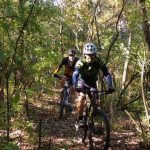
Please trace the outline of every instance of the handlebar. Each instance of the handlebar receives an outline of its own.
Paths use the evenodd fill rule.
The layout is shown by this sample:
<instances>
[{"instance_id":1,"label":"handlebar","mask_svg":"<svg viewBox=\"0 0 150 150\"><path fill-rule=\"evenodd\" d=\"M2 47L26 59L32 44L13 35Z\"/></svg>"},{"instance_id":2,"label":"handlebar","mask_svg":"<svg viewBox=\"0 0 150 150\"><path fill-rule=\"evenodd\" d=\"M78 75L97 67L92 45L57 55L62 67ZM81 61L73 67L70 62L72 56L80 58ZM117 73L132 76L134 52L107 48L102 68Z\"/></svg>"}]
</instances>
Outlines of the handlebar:
<instances>
[{"instance_id":1,"label":"handlebar","mask_svg":"<svg viewBox=\"0 0 150 150\"><path fill-rule=\"evenodd\" d=\"M81 78L78 78L80 84L77 84L82 86L83 85L83 87L81 87L79 86L79 89L78 86L76 88L77 91L80 91L81 89L83 90L84 88L85 90L88 89L91 93L96 93L100 95L109 94L113 93L115 90L110 90L110 89L109 90L99 91L96 88L94 88L86 84ZM86 88L86 89L85 88Z\"/></svg>"}]
</instances>

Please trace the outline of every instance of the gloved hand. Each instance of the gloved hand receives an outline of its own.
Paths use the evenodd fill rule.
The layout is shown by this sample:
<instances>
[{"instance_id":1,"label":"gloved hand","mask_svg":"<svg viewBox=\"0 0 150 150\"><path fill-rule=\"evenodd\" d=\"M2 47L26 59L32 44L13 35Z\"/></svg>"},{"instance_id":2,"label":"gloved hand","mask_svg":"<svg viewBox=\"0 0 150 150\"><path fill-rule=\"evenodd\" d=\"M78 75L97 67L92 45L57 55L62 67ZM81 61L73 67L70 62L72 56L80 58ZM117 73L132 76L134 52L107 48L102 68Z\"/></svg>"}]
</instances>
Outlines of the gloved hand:
<instances>
[{"instance_id":1,"label":"gloved hand","mask_svg":"<svg viewBox=\"0 0 150 150\"><path fill-rule=\"evenodd\" d=\"M115 92L115 91L114 87L109 87L108 90L109 95L110 94L114 92Z\"/></svg>"},{"instance_id":2,"label":"gloved hand","mask_svg":"<svg viewBox=\"0 0 150 150\"><path fill-rule=\"evenodd\" d=\"M52 75L56 78L60 77L56 74L54 74Z\"/></svg>"}]
</instances>

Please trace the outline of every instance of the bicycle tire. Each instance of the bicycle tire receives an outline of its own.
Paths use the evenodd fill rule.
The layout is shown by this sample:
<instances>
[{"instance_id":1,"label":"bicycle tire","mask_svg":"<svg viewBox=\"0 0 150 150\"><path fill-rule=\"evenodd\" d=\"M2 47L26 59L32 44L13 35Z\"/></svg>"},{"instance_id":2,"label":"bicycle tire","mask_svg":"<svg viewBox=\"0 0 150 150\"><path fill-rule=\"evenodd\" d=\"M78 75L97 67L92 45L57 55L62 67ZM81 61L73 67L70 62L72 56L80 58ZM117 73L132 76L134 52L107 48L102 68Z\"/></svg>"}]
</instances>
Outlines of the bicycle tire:
<instances>
[{"instance_id":1,"label":"bicycle tire","mask_svg":"<svg viewBox=\"0 0 150 150\"><path fill-rule=\"evenodd\" d=\"M79 127L78 131L76 131L77 140L78 142L83 144L86 145L87 145L88 141L87 137L88 131L88 126L85 125L84 127Z\"/></svg>"},{"instance_id":2,"label":"bicycle tire","mask_svg":"<svg viewBox=\"0 0 150 150\"><path fill-rule=\"evenodd\" d=\"M96 111L91 114L91 124L89 128L89 146L90 148L88 149L94 150L92 149L101 150L108 150L110 142L110 131L109 120L107 116L102 110L98 109Z\"/></svg>"},{"instance_id":3,"label":"bicycle tire","mask_svg":"<svg viewBox=\"0 0 150 150\"><path fill-rule=\"evenodd\" d=\"M88 141L87 142L88 138L87 140L88 131L89 127L88 129L87 119L89 119L85 116L88 114L88 108L86 108L84 114L85 112L84 118L83 116L83 121L84 125L82 127L78 127L78 130L76 131L77 133L78 141L81 142L86 145L86 144Z\"/></svg>"},{"instance_id":4,"label":"bicycle tire","mask_svg":"<svg viewBox=\"0 0 150 150\"><path fill-rule=\"evenodd\" d=\"M61 93L60 97L60 101L59 114L59 118L60 120L63 116L64 110L65 107L66 109L65 102L65 101L68 95L67 90L68 89L64 88ZM66 111L66 113L67 113L67 112Z\"/></svg>"}]
</instances>

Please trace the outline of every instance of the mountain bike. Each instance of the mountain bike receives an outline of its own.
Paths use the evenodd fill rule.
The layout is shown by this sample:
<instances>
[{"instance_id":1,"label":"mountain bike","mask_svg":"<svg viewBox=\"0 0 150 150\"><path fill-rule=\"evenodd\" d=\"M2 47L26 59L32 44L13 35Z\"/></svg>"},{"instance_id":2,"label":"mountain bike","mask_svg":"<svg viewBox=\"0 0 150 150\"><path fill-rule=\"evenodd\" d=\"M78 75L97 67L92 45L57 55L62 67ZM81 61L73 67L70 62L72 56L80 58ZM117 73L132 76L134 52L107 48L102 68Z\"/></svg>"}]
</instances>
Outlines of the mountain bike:
<instances>
[{"instance_id":1,"label":"mountain bike","mask_svg":"<svg viewBox=\"0 0 150 150\"><path fill-rule=\"evenodd\" d=\"M89 92L91 93L91 97L89 102L90 103L86 102L86 106L84 110L83 117L83 121L84 125L83 126L78 128L77 133L79 138L83 140L81 141L85 144L87 141L89 144L89 149L92 150L96 149L103 150L108 150L110 141L110 130L109 121L108 117L101 108L97 104L99 97L105 94L109 94L109 92L107 91L99 91L95 89L88 86L89 85L84 84L84 91L86 94L86 96ZM79 92L81 90L79 89L75 89Z\"/></svg>"},{"instance_id":2,"label":"mountain bike","mask_svg":"<svg viewBox=\"0 0 150 150\"><path fill-rule=\"evenodd\" d=\"M62 119L64 113L68 114L67 113L69 112L67 111L72 112L73 108L73 107L70 101L70 89L71 83L70 79L65 76L57 75L55 75L55 78L61 79L63 78L65 79L65 83L63 88L62 89L60 96L59 109L59 119ZM65 113L64 111L65 109Z\"/></svg>"}]
</instances>

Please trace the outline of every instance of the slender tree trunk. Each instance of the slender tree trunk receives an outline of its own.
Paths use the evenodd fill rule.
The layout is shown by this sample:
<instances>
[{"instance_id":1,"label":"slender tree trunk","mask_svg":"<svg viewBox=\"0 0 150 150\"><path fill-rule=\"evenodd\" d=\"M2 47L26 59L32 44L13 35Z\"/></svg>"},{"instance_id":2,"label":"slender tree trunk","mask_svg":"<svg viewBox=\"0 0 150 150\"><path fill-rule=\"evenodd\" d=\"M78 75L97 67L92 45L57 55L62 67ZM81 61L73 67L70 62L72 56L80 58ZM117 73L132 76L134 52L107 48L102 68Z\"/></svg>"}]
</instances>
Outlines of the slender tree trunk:
<instances>
[{"instance_id":1,"label":"slender tree trunk","mask_svg":"<svg viewBox=\"0 0 150 150\"><path fill-rule=\"evenodd\" d=\"M2 63L1 65L0 68L1 66L0 75L0 101L4 101L4 86L5 74L5 70L2 68L4 68ZM3 30L3 35L2 46L0 48L3 52L4 50L4 44L5 40L4 42L5 38L4 39L5 35L4 32ZM4 17L4 14L3 15Z\"/></svg>"},{"instance_id":2,"label":"slender tree trunk","mask_svg":"<svg viewBox=\"0 0 150 150\"><path fill-rule=\"evenodd\" d=\"M60 15L60 19L59 32L60 46L60 51L63 55L64 54L63 41L63 16L61 16ZM60 5L60 10L62 15L63 15L63 7L61 3Z\"/></svg>"},{"instance_id":3,"label":"slender tree trunk","mask_svg":"<svg viewBox=\"0 0 150 150\"><path fill-rule=\"evenodd\" d=\"M101 44L99 35L99 31L96 15L95 17L95 21L96 31L98 44L98 49L101 50Z\"/></svg>"},{"instance_id":4,"label":"slender tree trunk","mask_svg":"<svg viewBox=\"0 0 150 150\"><path fill-rule=\"evenodd\" d=\"M78 51L81 49L79 49L78 38L78 33L74 31L73 31L75 35L75 44Z\"/></svg>"},{"instance_id":5,"label":"slender tree trunk","mask_svg":"<svg viewBox=\"0 0 150 150\"><path fill-rule=\"evenodd\" d=\"M124 65L124 69L122 79L122 89L126 88L125 87L125 84L127 75L128 65L130 56L128 55L130 55L130 51L131 39L131 32L129 35L128 42L128 46L124 48L126 55L126 60Z\"/></svg>"},{"instance_id":6,"label":"slender tree trunk","mask_svg":"<svg viewBox=\"0 0 150 150\"><path fill-rule=\"evenodd\" d=\"M145 36L145 40L148 46L148 53L149 55L147 57L149 60L150 56L150 26L147 14L147 12L145 0L140 0L141 8L141 14L143 18L143 31ZM150 132L150 120L148 112L149 112L148 108L148 104L145 96L144 85L144 80L145 64L145 60L142 65L141 80L142 94L142 98L145 110L146 116L148 122L149 130ZM148 65L148 71L146 72L150 72L150 68Z\"/></svg>"},{"instance_id":7,"label":"slender tree trunk","mask_svg":"<svg viewBox=\"0 0 150 150\"><path fill-rule=\"evenodd\" d=\"M24 92L25 96L25 103L24 106L25 104L26 117L29 118L29 105L27 92Z\"/></svg>"},{"instance_id":8,"label":"slender tree trunk","mask_svg":"<svg viewBox=\"0 0 150 150\"><path fill-rule=\"evenodd\" d=\"M9 75L7 75L6 80L6 91L7 105L7 139L9 142L10 138L10 106L9 93Z\"/></svg>"},{"instance_id":9,"label":"slender tree trunk","mask_svg":"<svg viewBox=\"0 0 150 150\"><path fill-rule=\"evenodd\" d=\"M147 101L145 97L144 86L144 77L145 65L145 61L144 61L141 67L142 67L141 76L141 82L142 94L142 98L145 110L146 117L148 122L148 125L150 125L150 121L148 111L148 106Z\"/></svg>"},{"instance_id":10,"label":"slender tree trunk","mask_svg":"<svg viewBox=\"0 0 150 150\"><path fill-rule=\"evenodd\" d=\"M145 59L142 63L141 68L142 68L141 73L141 83L142 95L142 99L145 111L146 122L148 126L148 131L146 132L150 132L150 122L149 113L148 106L148 102L145 96L144 83L144 79L145 65L145 61L146 63ZM142 135L144 142L146 150L148 150L149 140L148 134L142 130ZM142 125L141 126L142 128Z\"/></svg>"},{"instance_id":11,"label":"slender tree trunk","mask_svg":"<svg viewBox=\"0 0 150 150\"><path fill-rule=\"evenodd\" d=\"M145 0L140 0L141 8L141 14L143 18L143 31L145 36L145 40L148 46L148 49L150 55L150 25L148 19L147 12L145 4Z\"/></svg>"},{"instance_id":12,"label":"slender tree trunk","mask_svg":"<svg viewBox=\"0 0 150 150\"><path fill-rule=\"evenodd\" d=\"M4 68L0 75L0 101L4 101L4 89L5 75L5 71Z\"/></svg>"}]
</instances>

